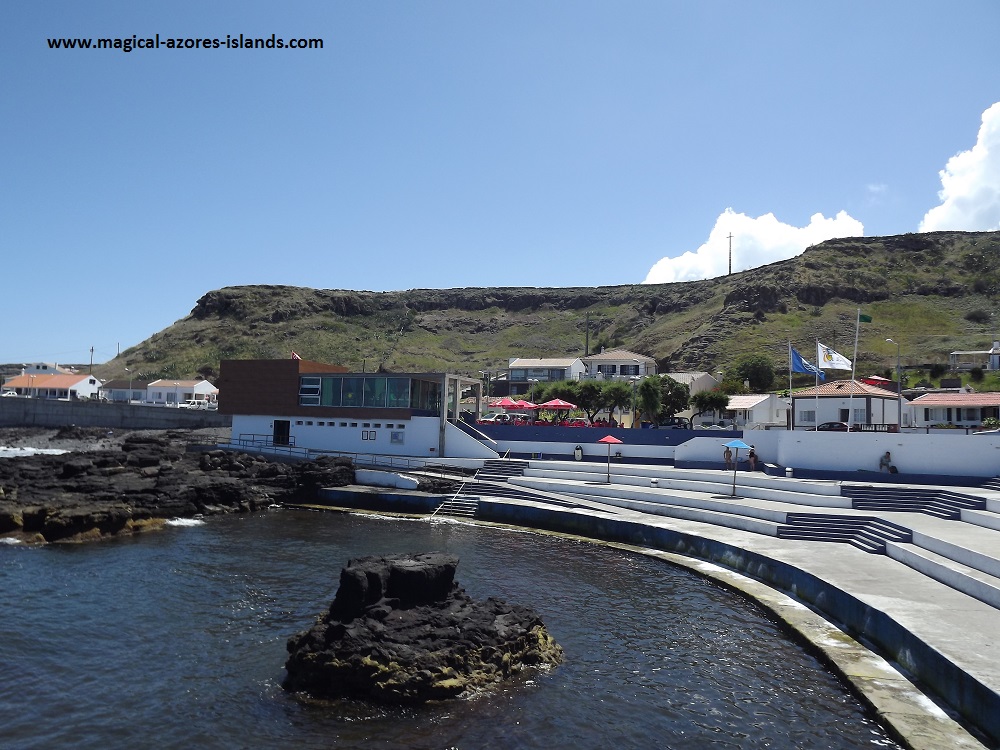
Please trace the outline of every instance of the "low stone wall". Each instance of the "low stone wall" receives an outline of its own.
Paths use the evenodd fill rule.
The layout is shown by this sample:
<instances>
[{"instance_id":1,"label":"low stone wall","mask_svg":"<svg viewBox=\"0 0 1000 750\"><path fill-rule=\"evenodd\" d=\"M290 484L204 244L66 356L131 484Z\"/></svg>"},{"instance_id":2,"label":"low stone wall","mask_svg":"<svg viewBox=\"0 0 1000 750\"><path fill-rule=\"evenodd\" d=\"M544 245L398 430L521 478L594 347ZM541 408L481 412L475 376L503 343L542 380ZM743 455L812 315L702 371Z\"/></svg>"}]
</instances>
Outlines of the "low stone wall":
<instances>
[{"instance_id":1,"label":"low stone wall","mask_svg":"<svg viewBox=\"0 0 1000 750\"><path fill-rule=\"evenodd\" d=\"M209 411L89 401L66 401L39 399L13 398L0 398L0 427L60 427L70 425L116 429L179 429L226 428L231 427L231 416Z\"/></svg>"}]
</instances>

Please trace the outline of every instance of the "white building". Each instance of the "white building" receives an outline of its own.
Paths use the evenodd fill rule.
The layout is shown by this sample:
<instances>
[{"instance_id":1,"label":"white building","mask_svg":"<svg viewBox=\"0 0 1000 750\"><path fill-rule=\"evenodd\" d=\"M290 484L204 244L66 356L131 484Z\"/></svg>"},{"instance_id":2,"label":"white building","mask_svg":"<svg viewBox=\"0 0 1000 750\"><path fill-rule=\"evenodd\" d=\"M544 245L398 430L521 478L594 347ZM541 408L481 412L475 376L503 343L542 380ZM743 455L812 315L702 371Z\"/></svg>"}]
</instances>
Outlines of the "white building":
<instances>
[{"instance_id":1,"label":"white building","mask_svg":"<svg viewBox=\"0 0 1000 750\"><path fill-rule=\"evenodd\" d=\"M586 368L586 377L611 380L619 379L641 378L658 373L655 359L623 348L617 348L589 355L581 359Z\"/></svg>"},{"instance_id":2,"label":"white building","mask_svg":"<svg viewBox=\"0 0 1000 750\"><path fill-rule=\"evenodd\" d=\"M728 407L725 413L726 419L734 422L737 429L746 430L761 429L769 427L786 427L789 406L787 398L779 396L773 393L761 394L731 395Z\"/></svg>"},{"instance_id":3,"label":"white building","mask_svg":"<svg viewBox=\"0 0 1000 750\"><path fill-rule=\"evenodd\" d=\"M915 425L920 427L940 425L953 425L961 427L979 427L985 418L1000 416L1000 393L945 393L939 392L922 395L910 402Z\"/></svg>"},{"instance_id":4,"label":"white building","mask_svg":"<svg viewBox=\"0 0 1000 750\"><path fill-rule=\"evenodd\" d=\"M900 400L896 393L858 381L844 380L834 380L794 393L792 397L793 429L811 429L826 422L842 422L860 426L871 425L893 425L896 430L899 424ZM908 403L904 398L902 403L903 425L907 425Z\"/></svg>"},{"instance_id":5,"label":"white building","mask_svg":"<svg viewBox=\"0 0 1000 750\"><path fill-rule=\"evenodd\" d=\"M7 379L3 385L3 391L15 391L18 396L43 399L71 400L96 397L102 385L101 381L92 375L84 374L66 374L46 372L35 374L30 370L23 374Z\"/></svg>"},{"instance_id":6,"label":"white building","mask_svg":"<svg viewBox=\"0 0 1000 750\"><path fill-rule=\"evenodd\" d=\"M508 377L510 396L529 394L534 383L549 383L549 382L580 379L587 370L580 358L511 358L509 362Z\"/></svg>"},{"instance_id":7,"label":"white building","mask_svg":"<svg viewBox=\"0 0 1000 750\"><path fill-rule=\"evenodd\" d=\"M207 380L181 380L161 379L150 382L146 389L146 403L158 405L175 406L189 400L213 402L217 400L219 389Z\"/></svg>"}]
</instances>

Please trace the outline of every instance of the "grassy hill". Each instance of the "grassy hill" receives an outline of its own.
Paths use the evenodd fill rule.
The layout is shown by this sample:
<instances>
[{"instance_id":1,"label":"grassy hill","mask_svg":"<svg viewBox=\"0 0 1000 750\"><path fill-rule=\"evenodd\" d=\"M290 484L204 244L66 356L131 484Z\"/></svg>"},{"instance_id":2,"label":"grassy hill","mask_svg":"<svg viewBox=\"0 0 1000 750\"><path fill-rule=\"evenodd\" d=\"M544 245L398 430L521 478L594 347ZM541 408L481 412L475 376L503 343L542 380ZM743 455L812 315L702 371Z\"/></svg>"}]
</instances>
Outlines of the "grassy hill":
<instances>
[{"instance_id":1,"label":"grassy hill","mask_svg":"<svg viewBox=\"0 0 1000 750\"><path fill-rule=\"evenodd\" d=\"M724 370L738 355L751 352L770 355L779 371L786 366L788 340L808 359L814 359L816 338L851 358L857 308L875 319L862 327L857 370L863 374L895 366L896 349L886 338L901 342L903 365L947 363L950 350L989 348L1000 320L992 317L1000 287L1000 232L940 232L889 237L836 239L812 247L796 258L716 279L668 284L580 288L479 288L375 292L272 286L228 287L204 295L187 317L95 369L100 377L122 377L126 366L139 378L217 377L220 360L230 358L287 358L293 350L304 358L340 364L360 370L474 372L505 367L510 357L583 356L588 318L590 351L619 345L656 358L662 370Z\"/></svg>"}]
</instances>

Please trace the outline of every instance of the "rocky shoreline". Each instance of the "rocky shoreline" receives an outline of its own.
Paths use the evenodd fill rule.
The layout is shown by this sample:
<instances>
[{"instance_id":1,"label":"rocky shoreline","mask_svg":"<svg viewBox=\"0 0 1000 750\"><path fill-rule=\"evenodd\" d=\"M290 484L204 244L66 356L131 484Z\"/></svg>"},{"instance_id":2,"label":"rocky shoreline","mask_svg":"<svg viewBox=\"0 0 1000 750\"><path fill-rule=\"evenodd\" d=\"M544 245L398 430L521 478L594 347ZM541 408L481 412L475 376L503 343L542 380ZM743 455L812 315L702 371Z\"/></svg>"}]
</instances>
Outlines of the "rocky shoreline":
<instances>
[{"instance_id":1,"label":"rocky shoreline","mask_svg":"<svg viewBox=\"0 0 1000 750\"><path fill-rule=\"evenodd\" d=\"M162 527L168 519L252 512L285 502L300 503L315 501L318 488L347 486L355 483L354 468L349 458L326 457L306 462L281 462L266 457L213 448L218 441L228 437L228 430L110 431L98 428L67 427L60 430L25 428L0 430L0 447L23 449L55 449L69 451L58 455L40 453L0 459L0 540L25 543L80 542L131 534Z\"/></svg>"}]
</instances>

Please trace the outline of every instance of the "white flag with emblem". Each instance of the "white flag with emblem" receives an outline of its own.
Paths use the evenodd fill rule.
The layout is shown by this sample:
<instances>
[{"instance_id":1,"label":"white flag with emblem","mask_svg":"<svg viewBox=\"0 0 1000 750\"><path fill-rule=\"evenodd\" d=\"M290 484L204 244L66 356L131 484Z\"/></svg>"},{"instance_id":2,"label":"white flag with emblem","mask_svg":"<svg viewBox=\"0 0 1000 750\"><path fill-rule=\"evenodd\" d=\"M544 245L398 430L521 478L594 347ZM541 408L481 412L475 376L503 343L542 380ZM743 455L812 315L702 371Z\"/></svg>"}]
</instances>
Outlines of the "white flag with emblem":
<instances>
[{"instance_id":1,"label":"white flag with emblem","mask_svg":"<svg viewBox=\"0 0 1000 750\"><path fill-rule=\"evenodd\" d=\"M833 369L852 370L852 364L850 360L828 347L817 341L817 357L818 367L822 369Z\"/></svg>"}]
</instances>

